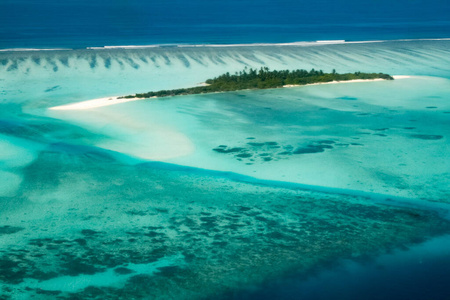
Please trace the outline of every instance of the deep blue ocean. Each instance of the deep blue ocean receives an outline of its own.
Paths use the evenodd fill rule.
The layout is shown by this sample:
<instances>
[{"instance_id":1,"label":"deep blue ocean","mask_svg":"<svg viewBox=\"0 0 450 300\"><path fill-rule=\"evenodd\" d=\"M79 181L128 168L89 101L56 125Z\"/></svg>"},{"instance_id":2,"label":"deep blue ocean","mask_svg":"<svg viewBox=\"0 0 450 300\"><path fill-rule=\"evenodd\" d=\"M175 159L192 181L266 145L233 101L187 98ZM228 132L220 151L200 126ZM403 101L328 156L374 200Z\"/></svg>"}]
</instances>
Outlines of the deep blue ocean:
<instances>
[{"instance_id":1,"label":"deep blue ocean","mask_svg":"<svg viewBox=\"0 0 450 300\"><path fill-rule=\"evenodd\" d=\"M0 0L0 48L82 48L90 46L122 45L175 44L197 44L272 43L336 39L357 40L438 38L450 37L450 0L388 0L371 1L350 0L340 1L318 0L314 1L298 0L265 0L259 1L241 0L219 1L214 0L170 1L155 0L151 1L129 0L70 0L64 1L46 0L42 1L26 0Z\"/></svg>"}]
</instances>

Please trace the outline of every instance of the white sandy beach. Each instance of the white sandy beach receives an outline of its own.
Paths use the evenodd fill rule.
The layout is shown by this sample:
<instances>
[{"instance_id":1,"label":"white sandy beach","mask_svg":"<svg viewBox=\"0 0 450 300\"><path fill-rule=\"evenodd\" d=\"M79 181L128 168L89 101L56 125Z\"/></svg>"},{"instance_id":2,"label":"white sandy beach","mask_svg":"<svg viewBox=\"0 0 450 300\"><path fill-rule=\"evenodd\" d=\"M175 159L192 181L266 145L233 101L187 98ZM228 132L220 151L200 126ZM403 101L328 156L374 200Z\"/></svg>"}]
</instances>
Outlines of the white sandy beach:
<instances>
[{"instance_id":1,"label":"white sandy beach","mask_svg":"<svg viewBox=\"0 0 450 300\"><path fill-rule=\"evenodd\" d=\"M98 108L106 106L114 105L134 101L143 100L149 98L137 98L119 99L123 96L111 96L113 97L108 97L89 100L69 104L65 105L57 106L49 108L51 110L82 110ZM320 83L316 83L304 85L284 85L283 88L295 87L315 85L349 83L367 82L378 81L383 81L384 79L376 78L378 79L360 79L345 81L336 81ZM403 79L410 78L413 76L403 75L394 75L393 78L397 80L398 79ZM200 85L206 85L205 83L201 83Z\"/></svg>"},{"instance_id":2,"label":"white sandy beach","mask_svg":"<svg viewBox=\"0 0 450 300\"><path fill-rule=\"evenodd\" d=\"M81 110L97 108L112 105L124 103L132 101L142 100L146 98L144 98L118 99L122 96L114 96L112 97L108 97L89 100L69 104L65 105L57 106L49 108L51 110Z\"/></svg>"},{"instance_id":3,"label":"white sandy beach","mask_svg":"<svg viewBox=\"0 0 450 300\"><path fill-rule=\"evenodd\" d=\"M316 83L304 85L285 85L282 87L286 88L293 87L307 86L316 85L333 84L350 83L365 82L380 81L384 81L385 79L378 78L376 79L359 79L344 81L336 81L326 82ZM395 79L404 79L409 78L412 76L406 75L393 75L395 76L391 76Z\"/></svg>"},{"instance_id":4,"label":"white sandy beach","mask_svg":"<svg viewBox=\"0 0 450 300\"><path fill-rule=\"evenodd\" d=\"M360 79L344 81L340 81L322 82L309 84L303 85L284 85L283 88L297 87L306 86L320 85L333 84L349 83L364 82L380 81L384 81L386 79L382 79L378 78L376 79Z\"/></svg>"}]
</instances>

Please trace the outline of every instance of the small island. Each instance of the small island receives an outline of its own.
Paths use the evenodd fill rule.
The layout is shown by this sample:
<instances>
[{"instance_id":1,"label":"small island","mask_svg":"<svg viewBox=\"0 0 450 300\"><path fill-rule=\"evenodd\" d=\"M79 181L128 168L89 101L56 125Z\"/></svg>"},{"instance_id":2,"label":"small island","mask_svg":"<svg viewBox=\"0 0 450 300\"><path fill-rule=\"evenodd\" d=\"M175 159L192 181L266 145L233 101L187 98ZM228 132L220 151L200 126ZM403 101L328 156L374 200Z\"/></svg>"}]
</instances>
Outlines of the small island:
<instances>
[{"instance_id":1,"label":"small island","mask_svg":"<svg viewBox=\"0 0 450 300\"><path fill-rule=\"evenodd\" d=\"M301 69L291 71L289 70L272 71L266 67L261 67L259 70L246 67L243 71L237 72L232 75L228 72L215 78L206 80L205 83L200 86L170 90L163 90L119 97L117 99L125 99L163 97L221 92L225 92L252 89L266 89L313 84L348 81L363 80L393 80L394 78L388 74L378 73L364 73L360 72L340 74L333 70L332 73L325 73L321 70L315 70L313 69L309 71Z\"/></svg>"}]
</instances>

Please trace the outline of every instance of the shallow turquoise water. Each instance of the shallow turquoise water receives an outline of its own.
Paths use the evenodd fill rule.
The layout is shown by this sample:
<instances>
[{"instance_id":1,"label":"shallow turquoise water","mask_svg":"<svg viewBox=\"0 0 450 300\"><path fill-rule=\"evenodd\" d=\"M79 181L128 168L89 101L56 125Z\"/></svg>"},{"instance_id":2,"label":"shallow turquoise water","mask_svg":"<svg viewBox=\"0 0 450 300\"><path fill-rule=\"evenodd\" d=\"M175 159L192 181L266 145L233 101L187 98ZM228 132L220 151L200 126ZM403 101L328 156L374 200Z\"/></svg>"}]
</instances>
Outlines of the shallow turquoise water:
<instances>
[{"instance_id":1,"label":"shallow turquoise water","mask_svg":"<svg viewBox=\"0 0 450 300\"><path fill-rule=\"evenodd\" d=\"M401 246L419 243L431 237L448 232L449 224L438 216L445 217L448 210L450 85L448 41L415 41L302 47L162 48L139 50L84 50L53 52L0 52L0 150L1 244L0 260L2 293L13 298L35 295L39 298L66 297L122 297L131 293L138 298L194 298L248 295L242 291L252 287L257 290L265 282L287 278L285 273L296 272L308 277L311 271L341 259L363 259ZM194 85L220 73L240 70L246 65L256 67L264 65L274 68L334 68L340 71L377 71L414 77L387 82L354 83L180 97L134 102L83 111L50 111L50 107L94 98ZM439 260L450 259L446 253Z\"/></svg>"}]
</instances>

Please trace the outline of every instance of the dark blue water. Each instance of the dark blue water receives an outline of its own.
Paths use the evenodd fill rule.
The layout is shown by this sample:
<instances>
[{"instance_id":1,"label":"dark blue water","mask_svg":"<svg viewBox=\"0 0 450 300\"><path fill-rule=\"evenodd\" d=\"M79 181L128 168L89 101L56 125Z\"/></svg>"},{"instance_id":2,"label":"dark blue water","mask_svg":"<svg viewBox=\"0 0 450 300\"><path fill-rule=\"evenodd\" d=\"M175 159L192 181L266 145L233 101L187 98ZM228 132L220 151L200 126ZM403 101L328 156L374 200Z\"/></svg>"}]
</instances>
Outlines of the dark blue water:
<instances>
[{"instance_id":1,"label":"dark blue water","mask_svg":"<svg viewBox=\"0 0 450 300\"><path fill-rule=\"evenodd\" d=\"M29 0L0 0L0 48L53 48L58 47L79 48L91 46L123 45L172 44L192 43L199 44L217 43L221 44L267 42L271 43L331 39L355 40L437 38L450 37L450 0L384 0L372 1L350 0L341 1L319 0L233 0L223 1L209 0L171 1L155 0L151 1L133 0L45 0L41 1Z\"/></svg>"},{"instance_id":2,"label":"dark blue water","mask_svg":"<svg viewBox=\"0 0 450 300\"><path fill-rule=\"evenodd\" d=\"M442 236L405 250L396 250L392 253L383 255L378 258L361 262L347 261L342 261L334 268L311 274L298 274L269 283L262 287L246 291L231 296L228 298L251 300L256 299L261 300L278 299L286 300L290 299L315 300L341 299L350 300L384 300L388 299L405 300L421 300L425 299L442 300L450 300L450 236Z\"/></svg>"}]
</instances>

